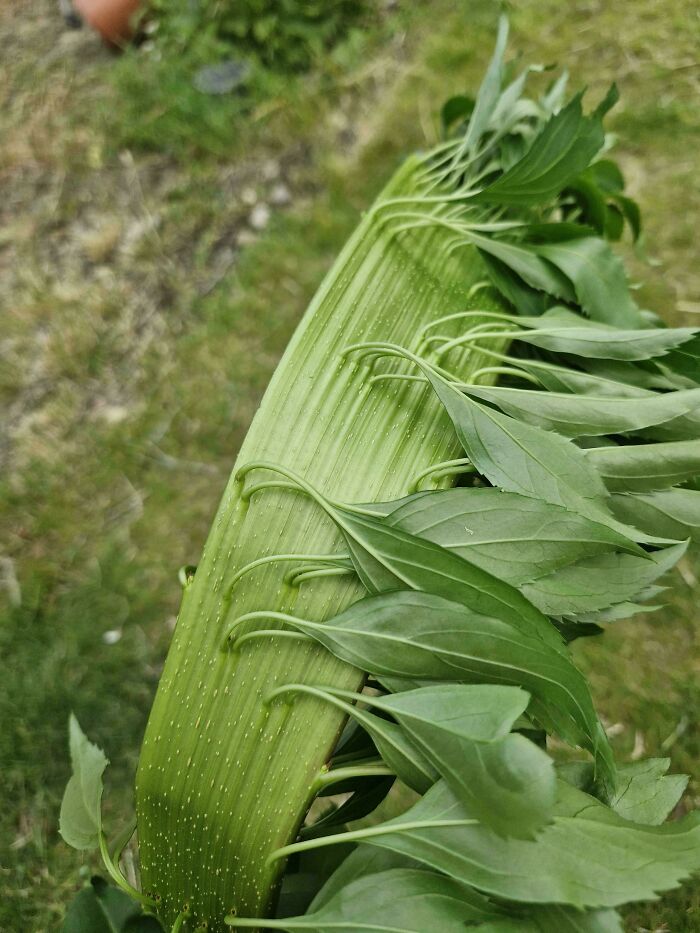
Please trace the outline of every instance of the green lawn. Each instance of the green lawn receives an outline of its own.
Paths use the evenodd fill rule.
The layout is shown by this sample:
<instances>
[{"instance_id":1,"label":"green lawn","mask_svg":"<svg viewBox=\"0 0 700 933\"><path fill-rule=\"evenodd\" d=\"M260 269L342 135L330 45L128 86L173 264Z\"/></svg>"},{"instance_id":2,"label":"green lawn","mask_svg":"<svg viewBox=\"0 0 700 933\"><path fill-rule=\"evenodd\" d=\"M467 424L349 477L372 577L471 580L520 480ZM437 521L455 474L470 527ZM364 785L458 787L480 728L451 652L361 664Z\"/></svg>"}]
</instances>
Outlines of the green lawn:
<instances>
[{"instance_id":1,"label":"green lawn","mask_svg":"<svg viewBox=\"0 0 700 933\"><path fill-rule=\"evenodd\" d=\"M0 354L1 431L0 549L0 761L5 801L0 818L0 929L21 932L57 929L66 902L96 864L67 849L56 834L57 809L68 772L66 728L70 709L111 757L106 811L116 827L132 808L132 782L141 736L179 602L178 567L196 561L232 462L260 396L311 294L368 202L407 150L436 140L438 106L449 95L476 87L493 39L494 9L491 3L456 4L442 0L386 14L303 79L271 84L248 111L223 124L229 145L208 152L186 131L140 150L141 130L160 115L123 104L123 71L139 61L119 62L85 33L62 34L53 1L41 0L26 10L0 12L0 55L6 74L0 94L0 303L6 308ZM631 256L642 302L680 323L696 322L700 306L700 269L693 248L700 211L700 122L698 118L700 14L690 0L640 0L614 4L523 0L513 9L511 51L530 61L567 64L574 86L588 85L593 100L615 79L623 97L611 120L628 180L645 213L647 261ZM615 626L604 638L576 649L621 757L668 754L675 770L697 774L698 738L693 713L699 708L694 609L700 593L691 556L671 578L668 609ZM657 903L629 912L628 930L689 931L700 929L700 889L689 884ZM271 222L259 230L260 204L271 205ZM691 784L684 806L698 805L698 783Z\"/></svg>"}]
</instances>

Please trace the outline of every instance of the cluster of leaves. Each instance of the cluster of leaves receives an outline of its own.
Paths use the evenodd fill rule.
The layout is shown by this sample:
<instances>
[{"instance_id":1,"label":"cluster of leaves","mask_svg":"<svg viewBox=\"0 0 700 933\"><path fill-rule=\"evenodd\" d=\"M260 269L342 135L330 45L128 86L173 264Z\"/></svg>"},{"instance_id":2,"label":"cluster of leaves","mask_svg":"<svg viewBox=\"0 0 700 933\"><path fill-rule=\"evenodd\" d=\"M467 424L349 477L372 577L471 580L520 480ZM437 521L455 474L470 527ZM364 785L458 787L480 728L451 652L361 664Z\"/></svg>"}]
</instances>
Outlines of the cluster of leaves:
<instances>
[{"instance_id":1,"label":"cluster of leaves","mask_svg":"<svg viewBox=\"0 0 700 933\"><path fill-rule=\"evenodd\" d=\"M333 502L289 470L273 463L251 462L238 475L267 470L266 486L298 487L312 497L336 526L345 546L338 558L316 559L296 569L297 579L332 573L357 575L368 595L323 624L279 612L255 611L238 618L225 638L231 650L242 651L250 639L311 639L367 673L370 691L357 694L311 683L283 685L267 699L313 696L345 711L352 722L341 738L322 788L351 793L344 803L301 831L300 840L272 854L288 860L277 917L264 922L269 929L423 932L431 929L603 933L622 929L616 907L667 891L700 866L700 821L696 814L665 824L685 787L685 777L667 774L667 759L617 765L585 679L574 664L568 644L642 609L662 592L657 581L700 536L700 339L692 328L667 328L635 305L621 264L605 239L618 237L625 221L637 237L640 219L609 159L595 159L605 147L602 119L614 96L584 117L579 96L563 106L561 80L537 103L521 97L525 74L502 87L506 28L502 23L495 56L476 100L458 99L443 114L446 125L468 122L427 160L424 203L379 205L399 235L410 235L410 222L447 225L460 244L476 245L484 258L490 284L510 303L511 313L466 311L438 321L419 336L417 350L381 343L352 346L345 352L372 354L378 392L383 378L422 380L444 406L465 457L436 467L435 476L466 470L463 486L416 493L398 501L355 505ZM74 776L66 792L61 831L71 844L105 846L99 815L103 756L74 730ZM345 832L337 830L375 810L396 777L421 796L407 812L383 823ZM446 368L466 348L478 348L505 379L495 387L477 373L465 384ZM589 752L588 760L558 766L547 752L547 735ZM229 916L231 927L259 927L260 919ZM84 784L85 761L101 780ZM342 856L338 860L317 856L327 846ZM392 362L386 374L375 369L382 357ZM119 884L114 858L107 868Z\"/></svg>"}]
</instances>

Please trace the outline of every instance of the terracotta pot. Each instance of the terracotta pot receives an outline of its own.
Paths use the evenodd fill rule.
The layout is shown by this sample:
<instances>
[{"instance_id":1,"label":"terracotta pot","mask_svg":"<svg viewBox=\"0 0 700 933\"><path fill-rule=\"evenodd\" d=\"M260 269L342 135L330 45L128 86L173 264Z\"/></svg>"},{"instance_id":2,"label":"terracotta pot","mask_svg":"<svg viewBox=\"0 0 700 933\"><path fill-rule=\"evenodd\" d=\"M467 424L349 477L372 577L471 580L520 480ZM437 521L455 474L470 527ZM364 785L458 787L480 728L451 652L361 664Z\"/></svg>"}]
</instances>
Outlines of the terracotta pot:
<instances>
[{"instance_id":1,"label":"terracotta pot","mask_svg":"<svg viewBox=\"0 0 700 933\"><path fill-rule=\"evenodd\" d=\"M120 45L129 40L132 34L131 21L133 16L141 5L141 0L73 0L73 5L84 21L99 33L105 41L116 45Z\"/></svg>"}]
</instances>

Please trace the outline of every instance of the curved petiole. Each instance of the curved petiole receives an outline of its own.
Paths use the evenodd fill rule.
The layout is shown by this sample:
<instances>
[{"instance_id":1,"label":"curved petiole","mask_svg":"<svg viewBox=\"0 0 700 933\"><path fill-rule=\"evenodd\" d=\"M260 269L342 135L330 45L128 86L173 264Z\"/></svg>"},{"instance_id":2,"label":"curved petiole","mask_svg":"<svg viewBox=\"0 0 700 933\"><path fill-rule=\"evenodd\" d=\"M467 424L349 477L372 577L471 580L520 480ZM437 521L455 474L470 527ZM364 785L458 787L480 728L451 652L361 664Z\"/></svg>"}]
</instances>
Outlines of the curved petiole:
<instances>
[{"instance_id":1,"label":"curved petiole","mask_svg":"<svg viewBox=\"0 0 700 933\"><path fill-rule=\"evenodd\" d=\"M456 827L462 827L470 825L479 825L479 821L475 819L454 819L452 820L427 820L405 821L391 825L379 825L348 832L319 837L285 846L272 852L267 861L267 865L300 852L322 847L356 841L360 842L366 839L398 832L403 832L411 830Z\"/></svg>"},{"instance_id":2,"label":"curved petiole","mask_svg":"<svg viewBox=\"0 0 700 933\"><path fill-rule=\"evenodd\" d=\"M457 475L465 473L475 473L476 469L468 458L460 458L435 464L434 464L418 473L413 479L409 487L409 493L415 493L420 491L420 485L422 480L431 477L437 479L452 475Z\"/></svg>"},{"instance_id":3,"label":"curved petiole","mask_svg":"<svg viewBox=\"0 0 700 933\"><path fill-rule=\"evenodd\" d=\"M107 872L118 888L119 888L130 897L138 902L143 906L150 908L154 908L158 905L156 900L144 894L132 886L123 875L118 864L112 857L104 832L100 832L99 839L99 847L105 868Z\"/></svg>"}]
</instances>

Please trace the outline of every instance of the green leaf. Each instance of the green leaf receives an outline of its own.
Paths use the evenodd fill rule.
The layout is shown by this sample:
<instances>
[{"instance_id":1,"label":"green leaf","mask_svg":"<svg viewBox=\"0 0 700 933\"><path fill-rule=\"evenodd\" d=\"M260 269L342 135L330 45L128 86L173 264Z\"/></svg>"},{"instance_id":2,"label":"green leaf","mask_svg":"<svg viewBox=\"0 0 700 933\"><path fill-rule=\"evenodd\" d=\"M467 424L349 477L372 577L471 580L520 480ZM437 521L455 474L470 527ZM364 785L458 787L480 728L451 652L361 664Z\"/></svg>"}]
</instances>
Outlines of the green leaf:
<instances>
[{"instance_id":1,"label":"green leaf","mask_svg":"<svg viewBox=\"0 0 700 933\"><path fill-rule=\"evenodd\" d=\"M519 493L565 507L614 528L618 525L605 507L606 490L599 476L586 459L585 453L567 439L533 426L527 425L469 399L426 367L424 372L451 419L457 434L470 460L481 474L493 484L507 491Z\"/></svg>"},{"instance_id":2,"label":"green leaf","mask_svg":"<svg viewBox=\"0 0 700 933\"><path fill-rule=\"evenodd\" d=\"M454 124L468 119L474 111L475 101L473 98L463 95L458 95L452 97L446 101L441 110L441 121L444 133L448 132L452 129Z\"/></svg>"},{"instance_id":3,"label":"green leaf","mask_svg":"<svg viewBox=\"0 0 700 933\"><path fill-rule=\"evenodd\" d=\"M501 838L475 821L469 809L459 802L443 780L404 814L382 825L380 835L373 826L364 841L410 857L461 882L492 895L516 902L566 904L577 907L614 907L630 901L649 899L676 886L691 872L700 868L700 814L693 814L680 821L660 826L643 826L627 821L585 793L560 781L554 822L533 841Z\"/></svg>"},{"instance_id":4,"label":"green leaf","mask_svg":"<svg viewBox=\"0 0 700 933\"><path fill-rule=\"evenodd\" d=\"M573 197L575 204L576 220L583 225L593 228L600 236L604 235L609 239L618 239L622 231L623 219L619 211L615 209L615 214L619 220L619 225L615 226L610 220L610 209L604 194L585 172L570 181L564 194L565 198Z\"/></svg>"},{"instance_id":5,"label":"green leaf","mask_svg":"<svg viewBox=\"0 0 700 933\"><path fill-rule=\"evenodd\" d=\"M101 801L103 790L102 775L109 761L101 750L90 742L82 731L75 716L71 714L69 725L70 752L72 768L72 775L66 787L60 810L59 830L65 842L76 849L83 850L98 848L102 829L101 816Z\"/></svg>"},{"instance_id":6,"label":"green leaf","mask_svg":"<svg viewBox=\"0 0 700 933\"><path fill-rule=\"evenodd\" d=\"M616 912L608 910L596 911L581 911L555 905L548 905L544 907L534 907L517 917L503 918L474 926L470 930L481 933L624 933L620 917Z\"/></svg>"},{"instance_id":7,"label":"green leaf","mask_svg":"<svg viewBox=\"0 0 700 933\"><path fill-rule=\"evenodd\" d=\"M132 921L144 919L140 906L124 893L109 885L101 877L94 877L89 887L83 888L68 908L62 928L62 933L124 933L128 930L136 932L139 928L132 925ZM160 930L160 926L156 924L155 929Z\"/></svg>"},{"instance_id":8,"label":"green leaf","mask_svg":"<svg viewBox=\"0 0 700 933\"><path fill-rule=\"evenodd\" d=\"M564 188L571 179L585 168L603 144L604 136L600 120L595 117L583 117L581 105L581 94L577 94L569 104L547 122L522 159L504 173L495 181L470 200L476 203L487 203L511 206L525 206L545 204Z\"/></svg>"},{"instance_id":9,"label":"green leaf","mask_svg":"<svg viewBox=\"0 0 700 933\"><path fill-rule=\"evenodd\" d=\"M480 253L494 258L517 274L530 287L544 292L558 299L575 303L576 295L572 282L553 264L539 255L535 248L529 244L517 243L483 234L470 230L467 235L469 241L478 248Z\"/></svg>"},{"instance_id":10,"label":"green leaf","mask_svg":"<svg viewBox=\"0 0 700 933\"><path fill-rule=\"evenodd\" d=\"M650 328L628 329L590 322L561 308L553 308L540 317L518 319L517 324L529 327L518 334L517 340L553 352L597 359L609 359L621 361L638 361L661 357L692 339L697 332L696 328Z\"/></svg>"},{"instance_id":11,"label":"green leaf","mask_svg":"<svg viewBox=\"0 0 700 933\"><path fill-rule=\"evenodd\" d=\"M340 890L356 880L368 875L374 875L394 869L421 869L420 863L414 860L386 850L364 845L358 846L353 844L353 849L329 877L310 905L311 912L317 910L329 902ZM470 889L465 889L465 896L475 908L482 906L482 917L487 918L491 915L490 905L485 897ZM319 848L315 854L324 855Z\"/></svg>"},{"instance_id":12,"label":"green leaf","mask_svg":"<svg viewBox=\"0 0 700 933\"><path fill-rule=\"evenodd\" d=\"M523 736L510 731L527 707L530 695L516 687L489 685L480 686L442 685L429 686L388 697L368 697L367 702L393 716L428 760L432 762L460 800L464 801L483 823L501 835L529 839L549 821L555 797L555 780L553 764L548 755Z\"/></svg>"},{"instance_id":13,"label":"green leaf","mask_svg":"<svg viewBox=\"0 0 700 933\"><path fill-rule=\"evenodd\" d=\"M611 498L611 509L620 519L644 530L653 530L663 535L681 540L688 538L700 542L700 492L691 489L675 488L646 493L614 494Z\"/></svg>"},{"instance_id":14,"label":"green leaf","mask_svg":"<svg viewBox=\"0 0 700 933\"><path fill-rule=\"evenodd\" d=\"M362 818L373 812L386 797L394 782L394 777L375 777L362 780L361 785L353 792L351 796L337 807L322 816L311 825L303 828L300 833L302 838L308 838L324 834L333 829Z\"/></svg>"},{"instance_id":15,"label":"green leaf","mask_svg":"<svg viewBox=\"0 0 700 933\"><path fill-rule=\"evenodd\" d=\"M677 563L687 549L687 542L648 554L645 559L626 554L613 553L590 557L522 586L522 593L544 612L553 616L586 614L632 599Z\"/></svg>"},{"instance_id":16,"label":"green leaf","mask_svg":"<svg viewBox=\"0 0 700 933\"><path fill-rule=\"evenodd\" d=\"M484 133L495 109L501 92L504 68L503 63L509 30L508 21L504 15L499 18L497 37L493 55L478 91L470 121L460 149L460 153L467 153L477 144Z\"/></svg>"},{"instance_id":17,"label":"green leaf","mask_svg":"<svg viewBox=\"0 0 700 933\"><path fill-rule=\"evenodd\" d=\"M628 433L672 420L700 408L700 389L684 390L661 394L652 394L644 398L579 396L563 393L496 386L465 385L460 388L468 395L498 406L504 413L550 431L554 431L567 437L592 436Z\"/></svg>"},{"instance_id":18,"label":"green leaf","mask_svg":"<svg viewBox=\"0 0 700 933\"><path fill-rule=\"evenodd\" d=\"M621 766L618 771L619 781L616 791L610 801L611 807L624 818L636 823L651 825L661 825L677 804L687 785L689 778L685 775L666 775L671 759L663 759L650 759Z\"/></svg>"},{"instance_id":19,"label":"green leaf","mask_svg":"<svg viewBox=\"0 0 700 933\"><path fill-rule=\"evenodd\" d=\"M462 898L467 902L474 917L467 929L489 933L622 933L622 927L616 914L612 911L589 911L583 912L557 905L531 905L526 908L511 904L506 915L504 907L494 903L473 889L465 886L461 890ZM399 869L421 869L420 863L384 849L364 844L357 847L333 874L312 904L312 911L324 905L348 884L360 878Z\"/></svg>"},{"instance_id":20,"label":"green leaf","mask_svg":"<svg viewBox=\"0 0 700 933\"><path fill-rule=\"evenodd\" d=\"M640 399L654 397L653 391L600 375L573 369L552 363L518 357L516 362L518 367L536 377L545 389L554 392L566 392L575 394L592 395L597 397L630 398Z\"/></svg>"},{"instance_id":21,"label":"green leaf","mask_svg":"<svg viewBox=\"0 0 700 933\"><path fill-rule=\"evenodd\" d=\"M559 643L550 646L528 628L520 629L511 623L477 614L456 603L431 594L412 592L394 592L358 601L341 614L322 624L299 619L289 621L299 630L315 638L337 657L377 676L437 682L497 683L521 686L532 695L531 712L544 725L572 744L585 745L596 757L604 780L614 784L614 765L606 736L597 718L585 679L575 667L559 635L550 627Z\"/></svg>"},{"instance_id":22,"label":"green leaf","mask_svg":"<svg viewBox=\"0 0 700 933\"><path fill-rule=\"evenodd\" d=\"M635 328L641 324L639 311L631 296L622 262L613 252L605 240L591 236L583 236L577 239L539 244L536 248L538 255L549 261L572 282L580 305L593 320L617 326Z\"/></svg>"},{"instance_id":23,"label":"green leaf","mask_svg":"<svg viewBox=\"0 0 700 933\"><path fill-rule=\"evenodd\" d=\"M550 622L513 587L472 563L435 543L404 531L380 516L369 516L355 512L351 508L329 507L329 513L343 533L359 577L370 593L379 593L402 588L408 588L437 594L461 603L477 613L493 616L536 635L547 644L561 649L561 642Z\"/></svg>"},{"instance_id":24,"label":"green leaf","mask_svg":"<svg viewBox=\"0 0 700 933\"><path fill-rule=\"evenodd\" d=\"M506 263L482 249L480 254L493 285L519 313L536 316L544 312L547 302L545 294L530 285Z\"/></svg>"},{"instance_id":25,"label":"green leaf","mask_svg":"<svg viewBox=\"0 0 700 933\"><path fill-rule=\"evenodd\" d=\"M614 161L607 159L601 159L594 162L587 171L594 180L595 184L607 193L618 193L624 191L624 178L618 165Z\"/></svg>"},{"instance_id":26,"label":"green leaf","mask_svg":"<svg viewBox=\"0 0 700 933\"><path fill-rule=\"evenodd\" d=\"M464 933L466 925L483 918L482 911L473 909L464 894L464 887L451 879L436 873L413 869L393 869L388 871L360 877L341 888L316 911L299 917L265 921L265 928L287 930L306 930L315 933L330 933L334 931L377 933L426 933L426 931L439 930L443 933ZM260 920L227 917L224 922L234 927L259 927ZM491 916L498 916L500 912L494 907Z\"/></svg>"},{"instance_id":27,"label":"green leaf","mask_svg":"<svg viewBox=\"0 0 700 933\"><path fill-rule=\"evenodd\" d=\"M597 447L584 451L588 461L596 470L610 491L619 492L646 492L668 488L692 479L700 474L700 439L653 444Z\"/></svg>"},{"instance_id":28,"label":"green leaf","mask_svg":"<svg viewBox=\"0 0 700 933\"><path fill-rule=\"evenodd\" d=\"M563 507L537 499L488 487L436 491L398 501L386 518L387 523L434 542L516 586L583 558L609 551L622 550L642 555L641 548L617 531Z\"/></svg>"},{"instance_id":29,"label":"green leaf","mask_svg":"<svg viewBox=\"0 0 700 933\"><path fill-rule=\"evenodd\" d=\"M696 383L700 383L700 335L696 330L696 336L682 346L670 353L666 361L667 365L675 372L691 380Z\"/></svg>"},{"instance_id":30,"label":"green leaf","mask_svg":"<svg viewBox=\"0 0 700 933\"><path fill-rule=\"evenodd\" d=\"M613 194L612 198L627 222L632 232L633 239L637 241L641 235L642 227L641 213L638 204L632 199L621 194Z\"/></svg>"}]
</instances>

